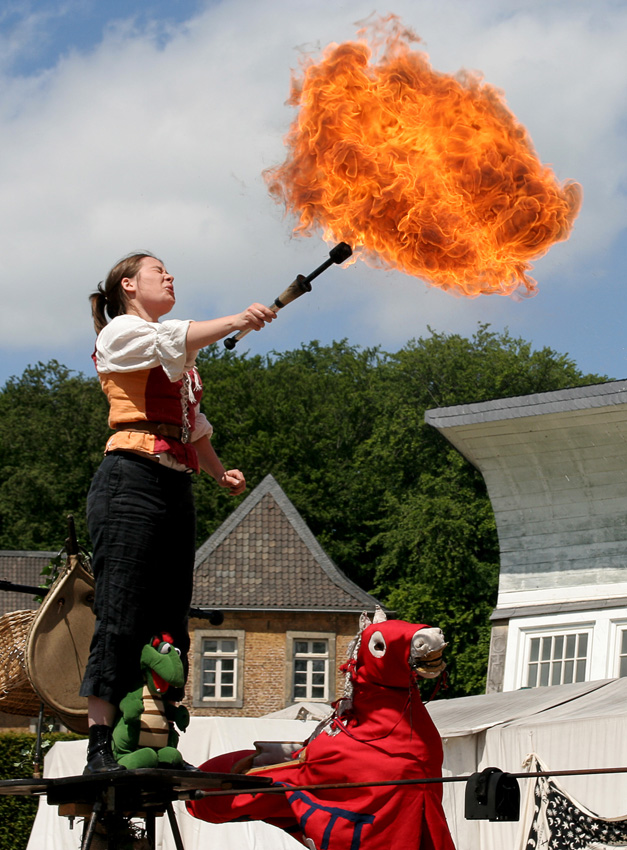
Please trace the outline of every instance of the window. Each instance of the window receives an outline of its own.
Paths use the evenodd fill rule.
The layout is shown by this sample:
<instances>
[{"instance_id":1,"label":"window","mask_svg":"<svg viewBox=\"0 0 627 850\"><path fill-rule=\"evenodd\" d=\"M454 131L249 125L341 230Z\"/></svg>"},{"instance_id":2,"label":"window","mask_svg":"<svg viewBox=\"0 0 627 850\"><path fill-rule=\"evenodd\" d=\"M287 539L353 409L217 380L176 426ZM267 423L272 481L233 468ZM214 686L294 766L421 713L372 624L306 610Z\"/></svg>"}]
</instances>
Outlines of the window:
<instances>
[{"instance_id":1,"label":"window","mask_svg":"<svg viewBox=\"0 0 627 850\"><path fill-rule=\"evenodd\" d=\"M194 705L201 707L241 707L243 700L243 661L244 631L226 633L206 631L196 631L195 636L196 661L197 659L194 693Z\"/></svg>"},{"instance_id":2,"label":"window","mask_svg":"<svg viewBox=\"0 0 627 850\"><path fill-rule=\"evenodd\" d=\"M627 677L627 629L620 630L619 651L619 664L618 677Z\"/></svg>"},{"instance_id":3,"label":"window","mask_svg":"<svg viewBox=\"0 0 627 850\"><path fill-rule=\"evenodd\" d=\"M335 692L335 635L326 633L309 633L287 632L288 669L287 696L288 702L301 701L328 701L334 698Z\"/></svg>"},{"instance_id":4,"label":"window","mask_svg":"<svg viewBox=\"0 0 627 850\"><path fill-rule=\"evenodd\" d=\"M573 632L559 634L549 634L538 636L529 636L528 641L529 651L527 667L527 679L526 686L530 688L585 681L588 652L589 632Z\"/></svg>"},{"instance_id":5,"label":"window","mask_svg":"<svg viewBox=\"0 0 627 850\"><path fill-rule=\"evenodd\" d=\"M294 645L294 698L306 700L323 700L327 698L328 669L328 642L324 640L295 640Z\"/></svg>"},{"instance_id":6,"label":"window","mask_svg":"<svg viewBox=\"0 0 627 850\"><path fill-rule=\"evenodd\" d=\"M205 638L203 641L201 695L203 699L233 699L235 695L237 664L237 640L230 638L219 639L215 638Z\"/></svg>"}]
</instances>

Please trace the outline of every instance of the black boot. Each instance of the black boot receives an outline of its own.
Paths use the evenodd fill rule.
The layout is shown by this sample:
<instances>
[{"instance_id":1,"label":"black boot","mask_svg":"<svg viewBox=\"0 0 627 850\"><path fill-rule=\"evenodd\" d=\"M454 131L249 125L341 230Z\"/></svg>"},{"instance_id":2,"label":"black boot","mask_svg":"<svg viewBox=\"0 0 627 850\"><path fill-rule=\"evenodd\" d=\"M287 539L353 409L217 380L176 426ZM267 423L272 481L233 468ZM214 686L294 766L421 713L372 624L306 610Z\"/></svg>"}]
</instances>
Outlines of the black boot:
<instances>
[{"instance_id":1,"label":"black boot","mask_svg":"<svg viewBox=\"0 0 627 850\"><path fill-rule=\"evenodd\" d=\"M113 755L111 746L112 736L112 728L105 725L92 725L89 729L89 741L87 755L87 763L82 774L97 774L112 771L118 771L127 769L122 765L118 764Z\"/></svg>"},{"instance_id":2,"label":"black boot","mask_svg":"<svg viewBox=\"0 0 627 850\"><path fill-rule=\"evenodd\" d=\"M183 759L182 765L176 769L183 770L188 772L192 772L201 774L205 772L201 770L202 769L196 766L184 760Z\"/></svg>"}]
</instances>

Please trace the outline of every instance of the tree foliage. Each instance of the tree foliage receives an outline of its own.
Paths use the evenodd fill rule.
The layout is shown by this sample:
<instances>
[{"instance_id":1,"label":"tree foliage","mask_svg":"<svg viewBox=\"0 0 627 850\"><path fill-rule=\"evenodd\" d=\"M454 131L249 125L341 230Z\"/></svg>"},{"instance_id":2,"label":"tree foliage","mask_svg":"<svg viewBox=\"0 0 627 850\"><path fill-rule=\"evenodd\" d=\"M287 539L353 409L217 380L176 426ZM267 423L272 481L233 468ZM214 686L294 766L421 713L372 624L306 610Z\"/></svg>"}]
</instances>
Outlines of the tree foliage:
<instances>
[{"instance_id":1,"label":"tree foliage","mask_svg":"<svg viewBox=\"0 0 627 850\"><path fill-rule=\"evenodd\" d=\"M102 457L104 444L109 433L107 425L107 404L98 381L73 374L54 360L26 369L21 377L9 379L0 395L0 549L61 549L66 533L65 516L74 514L78 536L85 540L84 505L91 478Z\"/></svg>"},{"instance_id":2,"label":"tree foliage","mask_svg":"<svg viewBox=\"0 0 627 850\"><path fill-rule=\"evenodd\" d=\"M30 835L37 812L38 800L35 796L9 795L0 795L0 847L4 850L25 850L29 842ZM5 731L0 733L0 780L33 779L33 760L36 744L36 736L32 733L19 733ZM71 733L51 733L44 738L43 743L45 749L58 741L75 740L79 737Z\"/></svg>"},{"instance_id":3,"label":"tree foliage","mask_svg":"<svg viewBox=\"0 0 627 850\"><path fill-rule=\"evenodd\" d=\"M451 695L479 692L484 687L489 637L489 615L495 603L498 574L498 548L494 519L482 477L438 432L423 422L426 409L559 389L605 380L602 376L583 375L569 358L548 348L534 351L529 343L480 325L472 338L432 332L426 338L413 340L394 354L351 346L345 340L324 347L315 341L292 351L262 356L235 355L216 346L202 352L197 362L206 388L202 406L215 427L214 444L225 465L244 470L250 490L272 472L324 548L344 572L407 619L441 625L452 646ZM27 370L21 378L9 381L0 395L0 548L57 548L63 539L65 513L75 513L79 535L84 534L84 503L90 480L100 460L106 437L106 403L97 381L74 375L53 361ZM223 522L242 498L234 500L204 475L196 481L199 544Z\"/></svg>"}]
</instances>

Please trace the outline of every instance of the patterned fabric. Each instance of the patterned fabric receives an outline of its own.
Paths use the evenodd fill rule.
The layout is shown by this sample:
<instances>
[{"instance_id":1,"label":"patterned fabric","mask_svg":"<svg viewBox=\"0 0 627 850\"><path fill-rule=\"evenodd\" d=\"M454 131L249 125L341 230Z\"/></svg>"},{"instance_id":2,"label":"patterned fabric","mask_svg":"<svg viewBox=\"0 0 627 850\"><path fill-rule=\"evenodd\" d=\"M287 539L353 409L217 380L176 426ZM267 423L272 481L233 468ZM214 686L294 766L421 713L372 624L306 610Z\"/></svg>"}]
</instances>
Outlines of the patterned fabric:
<instances>
[{"instance_id":1,"label":"patterned fabric","mask_svg":"<svg viewBox=\"0 0 627 850\"><path fill-rule=\"evenodd\" d=\"M568 795L550 778L540 777L536 781L534 792L534 815L524 850L606 850L606 848L627 847L627 817L606 819L598 816L587 809ZM544 766L539 765L533 770L545 770Z\"/></svg>"},{"instance_id":2,"label":"patterned fabric","mask_svg":"<svg viewBox=\"0 0 627 850\"><path fill-rule=\"evenodd\" d=\"M146 421L189 426L192 442L204 436L211 436L213 429L199 409L203 383L194 365L195 353L187 355L185 342L189 321L170 320L162 323L151 323L131 314L115 317L102 331L97 338L94 360L102 387L110 405L109 424L112 429L124 424ZM156 456L167 465L199 471L196 451L191 444L141 431L124 430L117 432L108 440L105 451L125 450Z\"/></svg>"},{"instance_id":3,"label":"patterned fabric","mask_svg":"<svg viewBox=\"0 0 627 850\"><path fill-rule=\"evenodd\" d=\"M136 455L113 453L104 458L92 481L87 501L87 524L93 548L92 565L96 581L94 610L96 621L89 659L80 692L82 696L95 695L116 705L132 687L140 674L139 661L143 646L150 637L162 630L168 630L180 651L186 668L189 639L187 620L192 592L195 551L195 514L192 476Z\"/></svg>"},{"instance_id":4,"label":"patterned fabric","mask_svg":"<svg viewBox=\"0 0 627 850\"><path fill-rule=\"evenodd\" d=\"M103 390L107 396L110 406L109 425L113 428L123 424L139 421L150 421L182 426L181 381L170 382L161 366L149 370L127 373L112 373L99 376ZM181 465L198 471L198 461L196 451L190 443L185 444L175 439L140 431L124 430L115 432L107 441L106 452L117 450L138 451L153 455L168 453ZM202 395L202 386L194 368L195 380L190 382L194 398L188 409L189 426L195 440L201 435L196 432L196 407Z\"/></svg>"}]
</instances>

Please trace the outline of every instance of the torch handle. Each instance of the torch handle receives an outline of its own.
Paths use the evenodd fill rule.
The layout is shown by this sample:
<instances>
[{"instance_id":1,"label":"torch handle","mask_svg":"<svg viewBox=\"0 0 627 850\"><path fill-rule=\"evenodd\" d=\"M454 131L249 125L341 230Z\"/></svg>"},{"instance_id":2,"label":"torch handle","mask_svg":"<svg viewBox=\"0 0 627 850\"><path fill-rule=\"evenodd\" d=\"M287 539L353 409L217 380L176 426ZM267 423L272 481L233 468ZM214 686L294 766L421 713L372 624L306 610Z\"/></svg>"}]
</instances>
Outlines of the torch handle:
<instances>
[{"instance_id":1,"label":"torch handle","mask_svg":"<svg viewBox=\"0 0 627 850\"><path fill-rule=\"evenodd\" d=\"M295 300L303 294L311 290L311 285L305 276L299 274L296 279L279 295L269 307L269 309L276 313L285 306ZM237 334L224 340L224 344L227 349L232 350L238 342L249 333L251 329L240 330Z\"/></svg>"},{"instance_id":2,"label":"torch handle","mask_svg":"<svg viewBox=\"0 0 627 850\"><path fill-rule=\"evenodd\" d=\"M307 276L300 275L277 297L269 308L276 312L305 293L311 291L311 281L314 279L331 265L343 262L352 255L352 249L347 243L341 242L329 251L329 258ZM249 333L251 329L245 329L224 340L224 346L229 350L234 349L237 342Z\"/></svg>"},{"instance_id":3,"label":"torch handle","mask_svg":"<svg viewBox=\"0 0 627 850\"><path fill-rule=\"evenodd\" d=\"M311 285L308 278L302 275L298 275L294 281L276 298L269 308L276 312L299 297L306 292L311 291Z\"/></svg>"}]
</instances>

